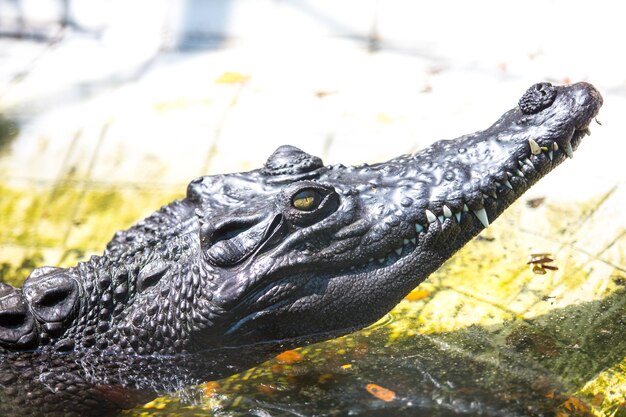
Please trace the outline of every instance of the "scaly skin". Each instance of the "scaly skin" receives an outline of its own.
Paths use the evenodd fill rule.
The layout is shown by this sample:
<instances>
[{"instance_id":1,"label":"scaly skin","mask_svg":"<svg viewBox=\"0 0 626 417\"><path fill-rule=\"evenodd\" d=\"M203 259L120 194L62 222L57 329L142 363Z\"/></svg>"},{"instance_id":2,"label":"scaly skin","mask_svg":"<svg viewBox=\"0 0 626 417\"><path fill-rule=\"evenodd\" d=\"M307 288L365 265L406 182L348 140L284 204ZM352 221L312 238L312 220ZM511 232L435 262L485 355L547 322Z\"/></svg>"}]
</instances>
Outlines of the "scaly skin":
<instances>
[{"instance_id":1,"label":"scaly skin","mask_svg":"<svg viewBox=\"0 0 626 417\"><path fill-rule=\"evenodd\" d=\"M602 104L602 96L588 83L558 88L544 83L531 86L514 109L507 112L491 128L452 140L439 141L423 151L370 166L324 166L321 160L289 145L278 148L261 169L243 173L202 177L190 183L185 199L171 203L127 231L117 233L102 256L68 269L45 267L34 270L21 290L0 283L0 415L75 415L108 415L120 409L147 401L157 393L232 374L260 362L285 349L331 338L359 329L376 321L544 175L570 155L588 131L588 126Z\"/></svg>"}]
</instances>

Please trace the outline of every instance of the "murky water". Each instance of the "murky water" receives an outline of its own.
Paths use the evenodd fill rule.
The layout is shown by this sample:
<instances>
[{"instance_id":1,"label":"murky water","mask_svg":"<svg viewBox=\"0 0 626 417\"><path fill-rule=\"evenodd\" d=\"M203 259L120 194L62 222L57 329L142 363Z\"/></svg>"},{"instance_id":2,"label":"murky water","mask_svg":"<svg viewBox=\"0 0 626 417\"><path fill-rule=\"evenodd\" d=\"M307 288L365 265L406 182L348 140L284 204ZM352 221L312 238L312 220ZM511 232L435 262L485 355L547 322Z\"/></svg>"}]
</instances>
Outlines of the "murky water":
<instances>
[{"instance_id":1,"label":"murky water","mask_svg":"<svg viewBox=\"0 0 626 417\"><path fill-rule=\"evenodd\" d=\"M429 300L405 301L394 311L390 322L332 341L285 353L260 366L230 378L206 384L193 391L181 393L179 398L161 398L125 416L452 416L473 415L498 416L551 416L558 412L562 415L591 416L593 409L603 409L607 415L623 415L622 405L610 402L601 392L612 389L599 382L581 393L580 388L605 369L623 370L626 347L622 339L626 329L626 292L621 290L602 300L559 309L531 320L516 319L489 326L474 325L451 332L422 333L421 314Z\"/></svg>"}]
</instances>

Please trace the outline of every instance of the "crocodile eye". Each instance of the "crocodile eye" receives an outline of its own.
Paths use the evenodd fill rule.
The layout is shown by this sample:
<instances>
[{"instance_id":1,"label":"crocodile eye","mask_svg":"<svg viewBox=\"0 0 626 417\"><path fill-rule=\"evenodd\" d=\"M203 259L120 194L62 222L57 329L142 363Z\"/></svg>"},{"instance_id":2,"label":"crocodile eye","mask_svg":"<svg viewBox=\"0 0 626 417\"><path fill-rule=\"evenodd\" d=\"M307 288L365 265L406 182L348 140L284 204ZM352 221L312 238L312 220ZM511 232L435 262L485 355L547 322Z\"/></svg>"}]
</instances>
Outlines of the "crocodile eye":
<instances>
[{"instance_id":1,"label":"crocodile eye","mask_svg":"<svg viewBox=\"0 0 626 417\"><path fill-rule=\"evenodd\" d=\"M306 211L310 211L314 209L318 205L320 200L320 196L318 192L314 190L310 189L306 189L301 191L294 195L292 199L292 203L293 207L299 210Z\"/></svg>"}]
</instances>

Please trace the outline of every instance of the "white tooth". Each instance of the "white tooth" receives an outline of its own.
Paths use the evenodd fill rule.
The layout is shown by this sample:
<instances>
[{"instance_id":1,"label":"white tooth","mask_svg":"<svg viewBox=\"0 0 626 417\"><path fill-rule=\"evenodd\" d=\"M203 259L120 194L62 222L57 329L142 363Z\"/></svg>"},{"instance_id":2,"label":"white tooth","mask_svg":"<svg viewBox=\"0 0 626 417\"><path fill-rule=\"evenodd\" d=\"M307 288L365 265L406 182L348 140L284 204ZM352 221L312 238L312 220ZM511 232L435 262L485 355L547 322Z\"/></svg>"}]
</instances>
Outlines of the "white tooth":
<instances>
[{"instance_id":1,"label":"white tooth","mask_svg":"<svg viewBox=\"0 0 626 417\"><path fill-rule=\"evenodd\" d=\"M557 143L555 142L553 142L552 147L553 150L555 151L559 150L559 147Z\"/></svg>"},{"instance_id":2,"label":"white tooth","mask_svg":"<svg viewBox=\"0 0 626 417\"><path fill-rule=\"evenodd\" d=\"M553 151L551 150L549 151L548 152L548 156L551 161L553 160Z\"/></svg>"},{"instance_id":3,"label":"white tooth","mask_svg":"<svg viewBox=\"0 0 626 417\"><path fill-rule=\"evenodd\" d=\"M402 248L401 247L399 248L394 249L395 253L399 256L400 256L402 252Z\"/></svg>"},{"instance_id":4,"label":"white tooth","mask_svg":"<svg viewBox=\"0 0 626 417\"><path fill-rule=\"evenodd\" d=\"M417 223L415 225L415 229L417 233L421 233L424 229L424 228L421 224Z\"/></svg>"},{"instance_id":5,"label":"white tooth","mask_svg":"<svg viewBox=\"0 0 626 417\"><path fill-rule=\"evenodd\" d=\"M474 213L478 219L483 225L485 228L489 226L489 221L487 215L487 214L484 208L480 208L482 209L475 210Z\"/></svg>"},{"instance_id":6,"label":"white tooth","mask_svg":"<svg viewBox=\"0 0 626 417\"><path fill-rule=\"evenodd\" d=\"M529 160L531 159L525 158L523 161L525 164L533 168L533 169L535 168L531 161Z\"/></svg>"},{"instance_id":7,"label":"white tooth","mask_svg":"<svg viewBox=\"0 0 626 417\"><path fill-rule=\"evenodd\" d=\"M513 176L513 174L512 173L507 171L506 173L509 178L512 178Z\"/></svg>"},{"instance_id":8,"label":"white tooth","mask_svg":"<svg viewBox=\"0 0 626 417\"><path fill-rule=\"evenodd\" d=\"M437 219L437 218L430 210L426 209L425 212L428 222L431 223L435 222Z\"/></svg>"},{"instance_id":9,"label":"white tooth","mask_svg":"<svg viewBox=\"0 0 626 417\"><path fill-rule=\"evenodd\" d=\"M460 223L461 219L461 212L458 212L454 214L457 220L457 223Z\"/></svg>"},{"instance_id":10,"label":"white tooth","mask_svg":"<svg viewBox=\"0 0 626 417\"><path fill-rule=\"evenodd\" d=\"M412 239L409 239L411 243L415 245L416 243L416 239L414 238L410 238Z\"/></svg>"},{"instance_id":11,"label":"white tooth","mask_svg":"<svg viewBox=\"0 0 626 417\"><path fill-rule=\"evenodd\" d=\"M522 171L518 169L515 169L516 176L517 175L523 177L524 177L524 175Z\"/></svg>"},{"instance_id":12,"label":"white tooth","mask_svg":"<svg viewBox=\"0 0 626 417\"><path fill-rule=\"evenodd\" d=\"M439 215L438 218L440 223L444 223L445 219L446 218L442 215Z\"/></svg>"},{"instance_id":13,"label":"white tooth","mask_svg":"<svg viewBox=\"0 0 626 417\"><path fill-rule=\"evenodd\" d=\"M403 239L403 245L404 245L406 246L409 242L409 240L407 239Z\"/></svg>"},{"instance_id":14,"label":"white tooth","mask_svg":"<svg viewBox=\"0 0 626 417\"><path fill-rule=\"evenodd\" d=\"M463 212L468 212L469 210L468 206L465 204L463 206Z\"/></svg>"},{"instance_id":15,"label":"white tooth","mask_svg":"<svg viewBox=\"0 0 626 417\"><path fill-rule=\"evenodd\" d=\"M448 218L452 216L452 213L450 209L447 205L443 205L443 213L446 218Z\"/></svg>"},{"instance_id":16,"label":"white tooth","mask_svg":"<svg viewBox=\"0 0 626 417\"><path fill-rule=\"evenodd\" d=\"M509 181L508 179L504 182L505 186L506 186L511 189L513 189L513 187Z\"/></svg>"},{"instance_id":17,"label":"white tooth","mask_svg":"<svg viewBox=\"0 0 626 417\"><path fill-rule=\"evenodd\" d=\"M374 258L370 258L369 257L368 262L373 262L374 260Z\"/></svg>"},{"instance_id":18,"label":"white tooth","mask_svg":"<svg viewBox=\"0 0 626 417\"><path fill-rule=\"evenodd\" d=\"M497 199L497 194L495 190L494 191L490 191L489 194L493 199Z\"/></svg>"},{"instance_id":19,"label":"white tooth","mask_svg":"<svg viewBox=\"0 0 626 417\"><path fill-rule=\"evenodd\" d=\"M355 270L355 266L351 266L350 269L351 271Z\"/></svg>"},{"instance_id":20,"label":"white tooth","mask_svg":"<svg viewBox=\"0 0 626 417\"><path fill-rule=\"evenodd\" d=\"M566 142L565 146L564 147L564 151L568 157L569 158L573 158L573 150L570 142Z\"/></svg>"},{"instance_id":21,"label":"white tooth","mask_svg":"<svg viewBox=\"0 0 626 417\"><path fill-rule=\"evenodd\" d=\"M380 264L383 264L385 262L385 258L379 258L377 259Z\"/></svg>"},{"instance_id":22,"label":"white tooth","mask_svg":"<svg viewBox=\"0 0 626 417\"><path fill-rule=\"evenodd\" d=\"M487 194L483 193L480 194L482 195L483 199L487 199L489 196Z\"/></svg>"},{"instance_id":23,"label":"white tooth","mask_svg":"<svg viewBox=\"0 0 626 417\"><path fill-rule=\"evenodd\" d=\"M537 142L535 140L531 139L528 140L530 147L531 153L535 155L537 155L541 153L541 149Z\"/></svg>"}]
</instances>

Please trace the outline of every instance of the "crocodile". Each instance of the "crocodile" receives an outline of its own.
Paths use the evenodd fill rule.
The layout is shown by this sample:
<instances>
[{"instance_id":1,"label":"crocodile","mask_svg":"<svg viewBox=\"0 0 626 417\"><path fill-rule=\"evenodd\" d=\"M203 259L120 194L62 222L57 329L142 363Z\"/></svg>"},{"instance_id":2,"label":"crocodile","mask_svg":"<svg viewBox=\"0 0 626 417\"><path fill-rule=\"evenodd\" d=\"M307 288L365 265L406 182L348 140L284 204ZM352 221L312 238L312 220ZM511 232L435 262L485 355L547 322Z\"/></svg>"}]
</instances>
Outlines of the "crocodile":
<instances>
[{"instance_id":1,"label":"crocodile","mask_svg":"<svg viewBox=\"0 0 626 417\"><path fill-rule=\"evenodd\" d=\"M106 416L148 401L162 393L237 373L264 361L285 350L344 335L376 322L453 254L485 228L532 185L574 153L604 101L598 91L586 82L561 87L543 82L530 86L513 109L506 112L489 128L451 140L441 140L416 153L368 166L324 165L321 159L292 146L280 146L261 168L247 172L199 177L188 185L185 198L170 203L126 231L116 233L102 254L70 268L42 267L33 270L20 289L0 282L0 416Z\"/></svg>"}]
</instances>

